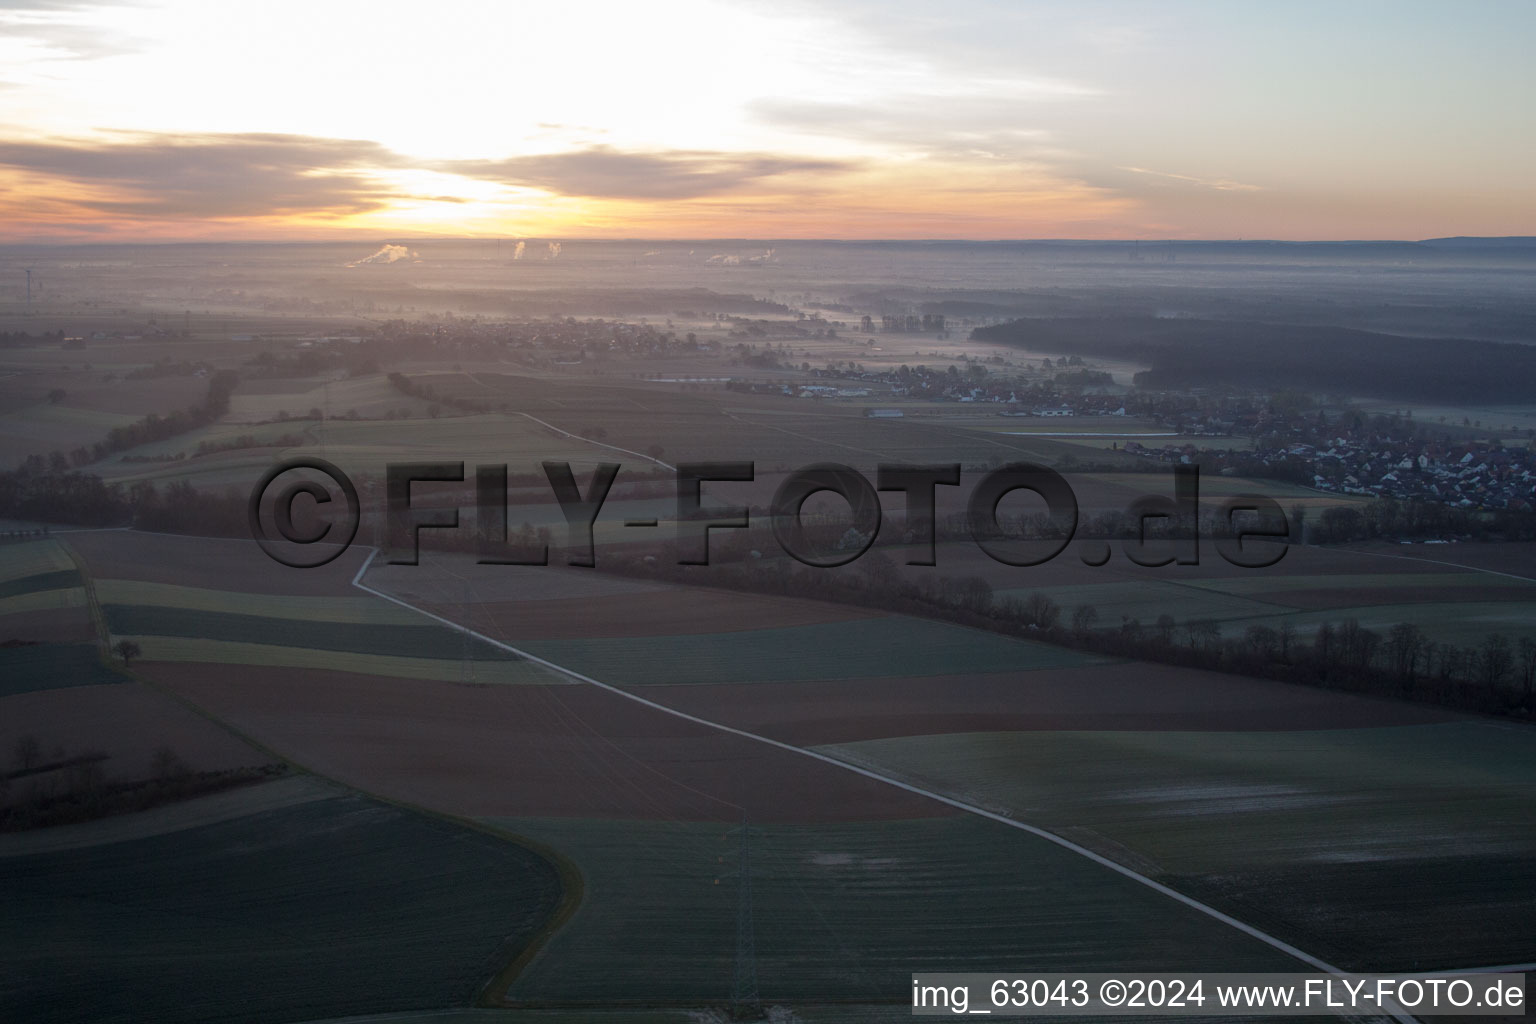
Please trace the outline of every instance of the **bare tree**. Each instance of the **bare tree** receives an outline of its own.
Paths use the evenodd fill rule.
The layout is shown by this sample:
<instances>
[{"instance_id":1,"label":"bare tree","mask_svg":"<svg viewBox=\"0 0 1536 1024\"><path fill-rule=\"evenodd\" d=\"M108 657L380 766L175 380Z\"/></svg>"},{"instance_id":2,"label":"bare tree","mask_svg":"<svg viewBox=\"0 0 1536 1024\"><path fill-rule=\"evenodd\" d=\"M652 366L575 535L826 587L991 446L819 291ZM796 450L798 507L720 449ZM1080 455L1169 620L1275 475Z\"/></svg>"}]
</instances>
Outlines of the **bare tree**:
<instances>
[{"instance_id":1,"label":"bare tree","mask_svg":"<svg viewBox=\"0 0 1536 1024\"><path fill-rule=\"evenodd\" d=\"M1425 652L1426 641L1420 628L1411 623L1398 623L1389 630L1387 642L1387 654L1393 669L1401 680L1410 687L1415 680L1418 665Z\"/></svg>"},{"instance_id":2,"label":"bare tree","mask_svg":"<svg viewBox=\"0 0 1536 1024\"><path fill-rule=\"evenodd\" d=\"M1529 637L1521 637L1519 644L1520 666L1520 676L1527 709L1532 708L1533 690L1536 686L1536 639Z\"/></svg>"},{"instance_id":3,"label":"bare tree","mask_svg":"<svg viewBox=\"0 0 1536 1024\"><path fill-rule=\"evenodd\" d=\"M1497 692L1501 687L1513 663L1513 656L1508 638L1498 632L1487 636L1477 655L1477 663L1482 682L1492 691Z\"/></svg>"},{"instance_id":4,"label":"bare tree","mask_svg":"<svg viewBox=\"0 0 1536 1024\"><path fill-rule=\"evenodd\" d=\"M42 754L40 742L35 735L27 734L17 738L14 747L14 763L18 772L25 772L37 767L41 761Z\"/></svg>"},{"instance_id":5,"label":"bare tree","mask_svg":"<svg viewBox=\"0 0 1536 1024\"><path fill-rule=\"evenodd\" d=\"M1059 619L1061 610L1059 605L1043 593L1032 591L1024 601L1024 616L1026 624L1042 629L1054 628Z\"/></svg>"},{"instance_id":6,"label":"bare tree","mask_svg":"<svg viewBox=\"0 0 1536 1024\"><path fill-rule=\"evenodd\" d=\"M1244 638L1246 644L1253 655L1265 661L1273 660L1280 648L1280 637L1278 631L1270 627L1259 625L1252 625L1246 630Z\"/></svg>"},{"instance_id":7,"label":"bare tree","mask_svg":"<svg viewBox=\"0 0 1536 1024\"><path fill-rule=\"evenodd\" d=\"M1279 649L1278 653L1280 661L1288 663L1291 657L1291 652L1296 640L1296 628L1291 622L1287 621L1282 623L1277 632Z\"/></svg>"},{"instance_id":8,"label":"bare tree","mask_svg":"<svg viewBox=\"0 0 1536 1024\"><path fill-rule=\"evenodd\" d=\"M132 659L139 657L142 652L140 647L136 642L128 640L121 640L112 647L112 652L121 657L126 668L130 664Z\"/></svg>"},{"instance_id":9,"label":"bare tree","mask_svg":"<svg viewBox=\"0 0 1536 1024\"><path fill-rule=\"evenodd\" d=\"M190 767L169 745L162 745L156 749L153 755L151 765L156 778L162 780L167 780L185 777L191 773Z\"/></svg>"},{"instance_id":10,"label":"bare tree","mask_svg":"<svg viewBox=\"0 0 1536 1024\"><path fill-rule=\"evenodd\" d=\"M100 798L106 782L104 770L101 763L105 756L90 755L69 766L66 772L66 794L77 797L84 797L93 802Z\"/></svg>"},{"instance_id":11,"label":"bare tree","mask_svg":"<svg viewBox=\"0 0 1536 1024\"><path fill-rule=\"evenodd\" d=\"M1190 648L1214 648L1221 640L1221 625L1214 619L1205 618L1187 620L1184 627L1188 638Z\"/></svg>"}]
</instances>

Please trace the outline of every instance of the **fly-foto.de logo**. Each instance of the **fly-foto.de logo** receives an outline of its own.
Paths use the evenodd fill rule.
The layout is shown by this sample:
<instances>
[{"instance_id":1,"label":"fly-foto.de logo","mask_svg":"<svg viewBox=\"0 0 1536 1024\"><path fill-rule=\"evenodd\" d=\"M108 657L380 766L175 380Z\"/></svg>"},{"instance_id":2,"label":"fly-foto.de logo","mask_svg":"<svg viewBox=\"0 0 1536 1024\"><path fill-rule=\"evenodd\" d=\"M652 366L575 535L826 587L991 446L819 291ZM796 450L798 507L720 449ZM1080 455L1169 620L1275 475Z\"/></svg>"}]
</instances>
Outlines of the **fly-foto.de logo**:
<instances>
[{"instance_id":1,"label":"fly-foto.de logo","mask_svg":"<svg viewBox=\"0 0 1536 1024\"><path fill-rule=\"evenodd\" d=\"M879 495L889 493L904 516L902 539L910 566L936 566L941 489L965 487L961 533L995 561L1018 568L1042 565L1073 549L1086 566L1109 563L1117 544L1125 558L1140 566L1198 565L1204 538L1227 563L1244 568L1265 568L1283 558L1292 528L1276 501L1260 494L1230 497L1213 512L1201 509L1197 466L1174 467L1170 494L1146 494L1132 500L1119 518L1119 536L1080 536L1081 510L1071 483L1053 468L1018 461L979 473L967 473L957 464L881 464L872 480L859 470L838 463L819 463L791 472L778 484L766 513L774 539L785 554L807 566L830 568L855 562L873 546L888 516ZM551 546L508 539L508 466L479 464L467 475L464 462L399 462L386 465L379 519L387 562L399 565L418 564L422 530L469 533L481 564L549 565ZM253 536L271 557L291 567L316 567L337 558L356 538L363 511L357 487L339 467L318 458L295 458L272 467L252 491L247 508ZM709 565L711 531L751 529L753 509L705 502L712 486L752 483L758 476L752 461L684 463L675 469L674 544L678 565ZM550 506L558 509L566 525L565 564L589 567L597 565L596 528L622 468L618 463L597 464L583 489L568 462L542 462ZM807 501L824 493L847 507L837 520L847 526L834 546L819 539L815 529L829 517L806 515ZM473 481L473 500L449 505L422 497L426 490ZM1001 514L1004 501L1024 491L1038 511L1029 516ZM659 518L624 518L625 528L657 528Z\"/></svg>"}]
</instances>

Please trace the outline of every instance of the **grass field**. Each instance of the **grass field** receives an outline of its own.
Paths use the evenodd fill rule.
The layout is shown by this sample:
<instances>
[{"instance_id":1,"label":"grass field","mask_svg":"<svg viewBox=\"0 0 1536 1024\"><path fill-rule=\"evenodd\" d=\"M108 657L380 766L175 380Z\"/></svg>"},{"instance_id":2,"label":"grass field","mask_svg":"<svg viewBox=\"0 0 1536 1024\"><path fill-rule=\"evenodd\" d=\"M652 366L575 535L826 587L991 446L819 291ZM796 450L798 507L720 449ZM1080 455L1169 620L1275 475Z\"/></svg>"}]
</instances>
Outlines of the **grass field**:
<instances>
[{"instance_id":1,"label":"grass field","mask_svg":"<svg viewBox=\"0 0 1536 1024\"><path fill-rule=\"evenodd\" d=\"M519 1003L654 1002L660 1007L721 1005L729 994L737 908L740 809L749 808L758 971L764 999L794 1005L903 1003L912 969L989 969L1001 963L1047 969L1291 969L1293 961L1205 917L1048 842L810 760L646 709L590 686L461 686L463 641L453 632L348 586L356 557L304 574L246 558L251 544L80 534L89 565L113 570L95 585L113 632L145 638L144 674L273 748L348 784L421 806L479 818L553 848L576 864L585 886L581 907L513 982L508 997ZM1528 735L1309 689L1106 660L929 620L605 577L577 568L467 567L447 558L371 571L369 581L551 661L703 716L800 743L1018 815L1343 965L1420 969L1534 959L1523 924L1536 912L1536 822L1522 797L1536 777ZM1123 615L1299 615L1285 595L1359 593L1306 553L1268 603L1254 575L1119 574L1045 587ZM1447 602L1475 590L1462 574L1406 564L1369 584L1445 590ZM473 683L556 679L530 663L479 659ZM478 677L501 667L528 678ZM31 565L17 579L62 570ZM1327 567L1358 568L1346 555Z\"/></svg>"},{"instance_id":2,"label":"grass field","mask_svg":"<svg viewBox=\"0 0 1536 1024\"><path fill-rule=\"evenodd\" d=\"M133 639L151 661L337 670L428 680L458 680L468 672L477 683L487 684L549 683L552 677L545 670L524 663L502 649L467 638L402 607L356 592L354 597L246 593L141 580L104 580L95 583L104 618L115 639Z\"/></svg>"},{"instance_id":3,"label":"grass field","mask_svg":"<svg viewBox=\"0 0 1536 1024\"><path fill-rule=\"evenodd\" d=\"M531 663L517 660L465 661L459 658L406 657L321 649L279 644L212 640L199 637L170 637L127 634L117 638L137 641L148 659L156 662L197 663L205 673L217 674L221 667L260 667L270 670L293 669L331 670L410 679L458 681L467 674L478 685L544 684L551 682L547 671Z\"/></svg>"},{"instance_id":4,"label":"grass field","mask_svg":"<svg viewBox=\"0 0 1536 1024\"><path fill-rule=\"evenodd\" d=\"M2 771L15 767L9 756L23 740L36 743L49 762L86 754L102 755L97 764L106 780L119 784L155 779L154 753L165 747L196 772L259 767L273 760L206 719L135 681L115 659L103 654L87 598L84 579L61 541L49 539L0 546L0 592L10 596L0 597L0 655L0 751L6 752ZM67 770L49 770L11 783L12 800L54 791L66 783Z\"/></svg>"},{"instance_id":5,"label":"grass field","mask_svg":"<svg viewBox=\"0 0 1536 1024\"><path fill-rule=\"evenodd\" d=\"M354 597L265 594L187 586L139 580L99 579L95 583L97 597L104 605L157 606L173 609L284 619L355 624L420 626L424 621L420 615L361 593Z\"/></svg>"},{"instance_id":6,"label":"grass field","mask_svg":"<svg viewBox=\"0 0 1536 1024\"><path fill-rule=\"evenodd\" d=\"M17 596L49 591L75 589L81 585L81 577L76 569L58 569L0 581L0 601Z\"/></svg>"},{"instance_id":7,"label":"grass field","mask_svg":"<svg viewBox=\"0 0 1536 1024\"><path fill-rule=\"evenodd\" d=\"M37 539L0 545L0 640L8 644L0 649L0 698L42 690L126 682L126 677L104 663L98 653L90 623L82 577L68 553L54 539Z\"/></svg>"},{"instance_id":8,"label":"grass field","mask_svg":"<svg viewBox=\"0 0 1536 1024\"><path fill-rule=\"evenodd\" d=\"M126 379L120 375L161 358L163 351L140 362L131 358L121 362L99 351L78 355L53 349L7 350L7 370L16 370L0 376L0 469L12 469L26 457L91 446L115 427L127 425L152 412L162 415L198 403L206 392L207 379L186 375ZM47 399L55 388L66 393L57 403Z\"/></svg>"},{"instance_id":9,"label":"grass field","mask_svg":"<svg viewBox=\"0 0 1536 1024\"><path fill-rule=\"evenodd\" d=\"M1452 599L1447 601L1394 605L1342 606L1281 616L1238 617L1230 621L1228 632L1239 631L1253 625L1275 627L1290 623L1304 636L1312 633L1325 622L1354 619L1361 625L1384 635L1396 623L1411 623L1419 627L1430 641L1478 647L1490 633L1500 633L1512 641L1522 637L1536 638L1536 601L1490 602Z\"/></svg>"},{"instance_id":10,"label":"grass field","mask_svg":"<svg viewBox=\"0 0 1536 1024\"><path fill-rule=\"evenodd\" d=\"M47 456L55 450L67 451L82 445L87 447L102 439L111 429L131 423L139 417L120 413L113 413L76 405L47 404L40 401L12 411L0 412L0 469L10 470L32 454Z\"/></svg>"},{"instance_id":11,"label":"grass field","mask_svg":"<svg viewBox=\"0 0 1536 1024\"><path fill-rule=\"evenodd\" d=\"M1051 829L1217 905L1337 964L1355 969L1424 970L1536 959L1536 939L1522 923L1536 913L1536 820L1527 797L1536 780L1536 731L1462 721L1394 728L1259 732L1016 732L910 736L826 747L829 753L961 796Z\"/></svg>"},{"instance_id":12,"label":"grass field","mask_svg":"<svg viewBox=\"0 0 1536 1024\"><path fill-rule=\"evenodd\" d=\"M0 634L5 632L13 617L25 613L43 613L83 607L85 602L83 590L77 586L42 590L32 590L0 598Z\"/></svg>"},{"instance_id":13,"label":"grass field","mask_svg":"<svg viewBox=\"0 0 1536 1024\"><path fill-rule=\"evenodd\" d=\"M1286 593L1299 590L1343 590L1377 588L1403 589L1425 587L1445 589L1458 596L1495 587L1508 587L1527 592L1532 600L1536 600L1536 582L1526 583L1498 579L1483 573L1442 571L1427 573L1404 572L1389 574L1346 573L1322 575L1316 574L1263 574L1248 578L1232 578L1216 580L1189 580L1187 585L1235 595L1251 595L1263 598L1272 594L1282 601Z\"/></svg>"},{"instance_id":14,"label":"grass field","mask_svg":"<svg viewBox=\"0 0 1536 1024\"><path fill-rule=\"evenodd\" d=\"M386 463L412 461L464 461L470 465L511 463L514 472L532 472L545 460L569 461L579 466L624 459L616 453L573 439L560 437L522 417L493 414L476 414L389 420L310 419L258 424L225 421L132 449L128 456L187 456L176 462L125 462L113 457L95 468L107 478L120 482L190 480L199 487L249 486L277 459L296 454L320 455L352 474L382 474ZM277 447L247 448L195 456L200 444L223 445L247 435L262 443L296 435L305 439L300 450ZM400 395L404 406L411 402Z\"/></svg>"},{"instance_id":15,"label":"grass field","mask_svg":"<svg viewBox=\"0 0 1536 1024\"><path fill-rule=\"evenodd\" d=\"M103 663L95 645L42 643L0 649L0 697L38 690L126 682L127 678Z\"/></svg>"},{"instance_id":16,"label":"grass field","mask_svg":"<svg viewBox=\"0 0 1536 1024\"><path fill-rule=\"evenodd\" d=\"M1287 957L1044 841L975 817L863 824L751 827L748 851L758 981L764 1000L887 1002L903 1014L912 970L986 970L1005 963L1015 970L1122 969L1288 969ZM586 899L578 913L516 981L507 995L513 1002L725 1002L731 993L742 842L729 821L716 824L519 818L496 823L560 849L578 865L586 881Z\"/></svg>"},{"instance_id":17,"label":"grass field","mask_svg":"<svg viewBox=\"0 0 1536 1024\"><path fill-rule=\"evenodd\" d=\"M731 654L716 655L709 636L685 632L557 644L505 629L512 642L609 683L646 685L648 694L694 713L790 740L843 729L888 737L820 748L1023 817L1214 903L1323 957L1349 966L1406 969L1522 961L1536 956L1520 923L1536 909L1536 874L1526 866L1536 848L1536 819L1523 808L1536 763L1528 734L1469 723L1391 715L1399 706L1273 684L1253 684L1302 701L1295 708L1255 700L1245 681L1169 668L1158 673L1210 676L1211 690L1184 708L1171 690L1136 684L1143 665L1102 666L1102 681L1074 680L1061 664L989 666L985 650L949 648L937 662L958 675L940 675L923 659L936 646L919 631L871 645L817 643L815 629L829 629L842 643L894 620L716 634ZM1080 597L1149 622L1164 610L1182 619L1209 614L1239 624L1241 614L1274 614L1276 606L1245 595L1264 594L1258 575L1211 579L1112 578L1100 584L1042 588L1070 607ZM1274 593L1281 608L1287 594L1331 593L1346 601L1363 586L1441 588L1453 611L1476 612L1454 597L1478 592L1475 573L1426 572L1320 573L1309 555L1293 584ZM926 736L967 717L977 729L987 719L1029 732ZM1479 889L1458 866L1470 863L1494 881ZM1222 731L1246 714L1242 733ZM669 598L660 592L647 605L662 608ZM890 678L868 678L878 664Z\"/></svg>"},{"instance_id":18,"label":"grass field","mask_svg":"<svg viewBox=\"0 0 1536 1024\"><path fill-rule=\"evenodd\" d=\"M179 607L103 604L102 612L113 635L160 636L296 647L324 651L434 659L514 660L514 656L502 649L473 640L424 619L414 624L367 622L319 621L296 617L272 617Z\"/></svg>"},{"instance_id":19,"label":"grass field","mask_svg":"<svg viewBox=\"0 0 1536 1024\"><path fill-rule=\"evenodd\" d=\"M87 848L0 859L0 950L8 967L0 986L0 1012L7 1020L77 1022L149 1019L166 1022L285 1022L309 1018L469 1004L482 984L543 925L559 898L559 883L552 865L523 847L468 829L425 818L354 796L341 796L170 833Z\"/></svg>"},{"instance_id":20,"label":"grass field","mask_svg":"<svg viewBox=\"0 0 1536 1024\"><path fill-rule=\"evenodd\" d=\"M1078 652L932 621L905 617L886 617L806 626L721 633L580 640L524 640L530 653L618 685L742 682L851 678L900 674L937 675L953 671L958 664L976 672L1013 671L1092 664L1101 660Z\"/></svg>"},{"instance_id":21,"label":"grass field","mask_svg":"<svg viewBox=\"0 0 1536 1024\"><path fill-rule=\"evenodd\" d=\"M332 419L354 414L362 418L379 418L399 410L406 410L412 418L426 418L430 403L405 395L393 387L384 373L336 380L320 378L287 378L243 381L231 400L227 423L253 423L278 419L283 412L290 417L304 415L312 408L320 408Z\"/></svg>"},{"instance_id":22,"label":"grass field","mask_svg":"<svg viewBox=\"0 0 1536 1024\"><path fill-rule=\"evenodd\" d=\"M1355 619L1362 625L1383 634L1399 623L1415 623L1431 640L1477 647L1489 633L1501 632L1512 639L1536 635L1536 584L1476 572L1289 574L1269 571L1243 577L1155 579L1152 572L1138 577L1109 570L1090 583L1054 583L1000 590L998 596L1022 598L1039 591L1061 605L1065 622L1079 606L1092 606L1098 614L1096 629L1118 629L1125 619L1135 619L1148 628L1162 615L1171 615L1181 625L1192 619L1213 619L1222 624L1226 636L1236 638L1250 626L1291 626L1306 640L1324 623Z\"/></svg>"},{"instance_id":23,"label":"grass field","mask_svg":"<svg viewBox=\"0 0 1536 1024\"><path fill-rule=\"evenodd\" d=\"M113 531L72 532L68 537L69 547L77 552L93 580L135 580L236 593L292 596L356 598L359 592L351 586L351 579L369 553L357 546L324 567L308 570L292 570L269 559L252 540L237 538L210 538Z\"/></svg>"},{"instance_id":24,"label":"grass field","mask_svg":"<svg viewBox=\"0 0 1536 1024\"><path fill-rule=\"evenodd\" d=\"M1097 611L1099 628L1119 628L1123 618L1138 619L1147 627L1163 614L1170 614L1181 622L1191 618L1211 618L1222 619L1275 614L1288 610L1270 601L1192 588L1180 582L1165 582L1141 579L1123 579L1090 584L1011 589L995 592L995 596L1022 599L1035 592L1044 593L1061 606L1066 617L1079 606L1092 605Z\"/></svg>"},{"instance_id":25,"label":"grass field","mask_svg":"<svg viewBox=\"0 0 1536 1024\"><path fill-rule=\"evenodd\" d=\"M55 541L46 539L0 544L0 580L8 584L30 577L75 570L74 564L65 551Z\"/></svg>"}]
</instances>

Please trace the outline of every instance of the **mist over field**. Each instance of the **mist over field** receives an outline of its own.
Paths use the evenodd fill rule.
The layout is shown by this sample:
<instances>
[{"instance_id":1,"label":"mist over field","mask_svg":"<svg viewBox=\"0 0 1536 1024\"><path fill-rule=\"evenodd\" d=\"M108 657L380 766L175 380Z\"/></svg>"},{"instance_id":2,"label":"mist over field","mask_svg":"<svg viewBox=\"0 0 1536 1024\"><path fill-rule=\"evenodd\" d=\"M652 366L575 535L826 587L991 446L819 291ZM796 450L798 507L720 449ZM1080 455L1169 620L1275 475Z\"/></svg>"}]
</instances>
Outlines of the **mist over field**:
<instances>
[{"instance_id":1,"label":"mist over field","mask_svg":"<svg viewBox=\"0 0 1536 1024\"><path fill-rule=\"evenodd\" d=\"M410 240L388 243L196 244L141 246L2 245L4 301L24 307L25 269L35 269L39 301L83 316L120 309L188 307L192 312L357 313L376 319L408 311L489 316L664 314L686 294L705 312L745 313L764 300L833 308L850 305L902 313L917 310L995 321L1020 317L1138 317L1236 320L1340 327L1396 335L1529 343L1536 332L1536 306L1527 284L1536 259L1536 241L1491 239L1329 243L1267 242L1056 242L576 241L506 239Z\"/></svg>"},{"instance_id":2,"label":"mist over field","mask_svg":"<svg viewBox=\"0 0 1536 1024\"><path fill-rule=\"evenodd\" d=\"M1518 4L890 3L855 0L545 4L0 0L0 1022L208 1024L877 1024L924 1013L1255 1020L1305 1015L1358 1022L1521 1019L1536 951L1536 220L1532 188L1536 7Z\"/></svg>"},{"instance_id":3,"label":"mist over field","mask_svg":"<svg viewBox=\"0 0 1536 1024\"><path fill-rule=\"evenodd\" d=\"M886 1019L918 964L1121 970L1293 970L1292 948L1342 970L1454 968L1529 960L1531 689L1536 656L1536 520L1531 507L1536 246L1498 241L1328 243L563 241L495 238L348 243L11 246L0 252L0 497L6 784L0 855L16 867L8 953L35 966L5 997L29 1019L93 1019L114 991L157 1019L235 1019L224 996L184 1005L129 969L97 970L64 1001L57 983L120 942L148 950L156 975L232 995L260 986L272 1022L456 1005L577 1008L633 1020L771 1011L805 1020ZM198 940L254 966L238 974L183 956L182 907L246 907ZM30 941L81 888L130 892L144 910L126 921L108 896L89 898L91 927ZM382 987L347 974L350 948L416 965ZM246 929L324 936L319 961ZM1041 501L1025 471L1064 481L1072 515ZM830 462L843 472L782 505L799 472ZM366 908L388 890L405 899L401 928ZM272 830L283 838L261 869L242 851ZM881 484L872 508L821 487ZM209 866L190 894L172 881L189 859ZM361 496L349 523L333 470ZM973 496L1002 486L986 527ZM456 526L400 531L395 515Z\"/></svg>"}]
</instances>

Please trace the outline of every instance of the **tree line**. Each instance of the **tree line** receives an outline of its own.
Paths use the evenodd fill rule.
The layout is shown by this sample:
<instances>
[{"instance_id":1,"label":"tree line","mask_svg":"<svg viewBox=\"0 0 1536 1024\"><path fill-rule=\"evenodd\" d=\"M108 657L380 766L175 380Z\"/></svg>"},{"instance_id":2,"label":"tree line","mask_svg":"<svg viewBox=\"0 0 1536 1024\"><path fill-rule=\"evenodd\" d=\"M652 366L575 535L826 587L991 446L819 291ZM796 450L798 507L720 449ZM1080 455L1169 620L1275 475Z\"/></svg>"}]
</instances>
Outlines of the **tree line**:
<instances>
[{"instance_id":1,"label":"tree line","mask_svg":"<svg viewBox=\"0 0 1536 1024\"><path fill-rule=\"evenodd\" d=\"M114 428L101 440L88 447L81 446L69 452L56 451L46 458L39 454L30 455L22 463L21 469L32 475L47 473L62 475L72 468L79 468L101 460L109 455L142 445L167 439L217 421L228 413L230 398L239 380L236 371L218 371L211 376L206 394L201 403L163 416L152 413L133 423Z\"/></svg>"},{"instance_id":2,"label":"tree line","mask_svg":"<svg viewBox=\"0 0 1536 1024\"><path fill-rule=\"evenodd\" d=\"M1346 617L1303 631L1290 624L1246 626L1239 635L1226 636L1228 625L1212 618L1177 619L1166 612L1150 623L1127 617L1117 626L1103 623L1097 607L1087 603L1066 610L1046 591L1000 596L983 577L907 577L886 553L871 550L846 570L811 569L785 559L752 557L767 540L744 533L711 545L712 561L709 567L681 566L663 555L629 548L603 560L604 568L624 574L664 578L672 581L844 603L933 618L1111 656L1273 679L1298 684L1419 701L1468 711L1536 717L1536 638L1490 633L1473 646L1435 640L1414 623L1398 623L1381 632Z\"/></svg>"}]
</instances>

